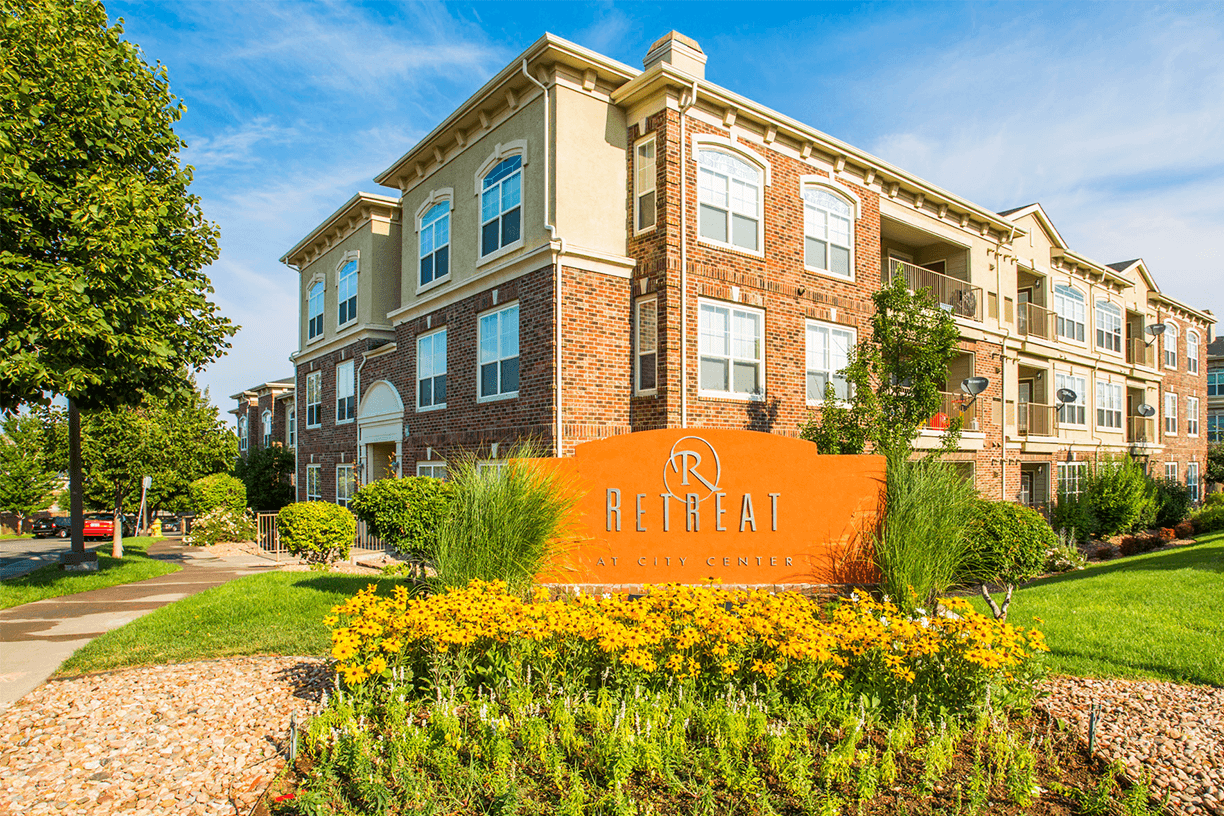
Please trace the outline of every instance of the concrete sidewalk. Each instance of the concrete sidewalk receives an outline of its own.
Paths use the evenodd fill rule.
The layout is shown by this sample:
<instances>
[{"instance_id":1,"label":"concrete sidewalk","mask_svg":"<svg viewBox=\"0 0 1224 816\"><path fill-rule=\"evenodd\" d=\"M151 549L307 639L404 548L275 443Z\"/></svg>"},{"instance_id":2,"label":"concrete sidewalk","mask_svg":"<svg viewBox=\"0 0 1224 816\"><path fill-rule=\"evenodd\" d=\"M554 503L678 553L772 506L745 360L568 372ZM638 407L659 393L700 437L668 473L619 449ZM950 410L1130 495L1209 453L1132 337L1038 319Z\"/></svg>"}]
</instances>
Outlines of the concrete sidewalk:
<instances>
[{"instance_id":1,"label":"concrete sidewalk","mask_svg":"<svg viewBox=\"0 0 1224 816\"><path fill-rule=\"evenodd\" d=\"M183 565L180 571L143 581L44 600L0 611L0 709L6 708L48 679L73 652L94 638L170 603L241 577L271 570L281 565L269 559L251 555L216 558L176 542L165 541L151 544L149 556Z\"/></svg>"}]
</instances>

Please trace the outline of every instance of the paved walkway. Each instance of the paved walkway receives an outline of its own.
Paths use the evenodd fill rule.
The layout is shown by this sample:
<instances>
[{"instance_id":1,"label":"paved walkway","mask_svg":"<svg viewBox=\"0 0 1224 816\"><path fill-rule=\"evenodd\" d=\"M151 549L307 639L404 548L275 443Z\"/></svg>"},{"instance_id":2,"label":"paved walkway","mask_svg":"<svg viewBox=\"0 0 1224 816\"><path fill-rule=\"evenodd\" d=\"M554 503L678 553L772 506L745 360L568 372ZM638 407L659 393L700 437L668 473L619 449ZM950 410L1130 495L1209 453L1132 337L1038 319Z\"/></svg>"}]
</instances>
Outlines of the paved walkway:
<instances>
[{"instance_id":1,"label":"paved walkway","mask_svg":"<svg viewBox=\"0 0 1224 816\"><path fill-rule=\"evenodd\" d=\"M73 652L97 636L123 625L165 605L242 576L256 574L280 566L271 560L251 555L216 558L175 542L165 541L150 545L149 556L181 564L183 569L177 572L135 583L105 588L36 602L0 611L0 711L26 695L50 677Z\"/></svg>"}]
</instances>

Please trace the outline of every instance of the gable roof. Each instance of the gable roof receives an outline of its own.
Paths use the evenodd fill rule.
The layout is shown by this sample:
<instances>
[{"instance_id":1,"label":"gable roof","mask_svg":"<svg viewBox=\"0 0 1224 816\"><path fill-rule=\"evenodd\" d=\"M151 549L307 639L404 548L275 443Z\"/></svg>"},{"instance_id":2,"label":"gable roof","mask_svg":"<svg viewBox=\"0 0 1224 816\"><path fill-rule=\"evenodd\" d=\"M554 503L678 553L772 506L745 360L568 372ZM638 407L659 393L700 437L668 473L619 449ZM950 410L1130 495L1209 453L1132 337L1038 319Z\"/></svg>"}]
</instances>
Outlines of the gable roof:
<instances>
[{"instance_id":1,"label":"gable roof","mask_svg":"<svg viewBox=\"0 0 1224 816\"><path fill-rule=\"evenodd\" d=\"M1047 232L1056 247L1062 249L1068 249L1069 245L1054 225L1052 221L1039 202L998 213L1010 221L1016 221L1031 214L1042 228Z\"/></svg>"}]
</instances>

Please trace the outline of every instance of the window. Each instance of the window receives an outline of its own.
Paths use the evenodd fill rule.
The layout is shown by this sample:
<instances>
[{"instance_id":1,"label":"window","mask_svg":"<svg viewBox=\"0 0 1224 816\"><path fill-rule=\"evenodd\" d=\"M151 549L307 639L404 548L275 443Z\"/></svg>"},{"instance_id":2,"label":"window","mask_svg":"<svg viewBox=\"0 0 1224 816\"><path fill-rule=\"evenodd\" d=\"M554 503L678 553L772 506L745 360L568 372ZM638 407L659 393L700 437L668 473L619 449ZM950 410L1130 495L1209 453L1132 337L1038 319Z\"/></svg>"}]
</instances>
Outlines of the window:
<instances>
[{"instance_id":1,"label":"window","mask_svg":"<svg viewBox=\"0 0 1224 816\"><path fill-rule=\"evenodd\" d=\"M1076 289L1062 284L1055 285L1054 302L1056 316L1056 329L1058 336L1080 342L1084 342L1085 300L1084 295Z\"/></svg>"},{"instance_id":2,"label":"window","mask_svg":"<svg viewBox=\"0 0 1224 816\"><path fill-rule=\"evenodd\" d=\"M436 281L446 278L449 274L449 223L450 201L443 201L430 208L421 218L420 237L419 241L420 263L419 285L423 287Z\"/></svg>"},{"instance_id":3,"label":"window","mask_svg":"<svg viewBox=\"0 0 1224 816\"><path fill-rule=\"evenodd\" d=\"M354 365L352 359L344 362L337 364L335 368L336 384L337 413L336 417L337 423L345 422L355 418L355 388Z\"/></svg>"},{"instance_id":4,"label":"window","mask_svg":"<svg viewBox=\"0 0 1224 816\"><path fill-rule=\"evenodd\" d=\"M824 402L827 383L832 382L835 396L842 401L850 399L850 388L843 372L849 361L849 354L856 342L856 330L810 321L806 322L806 380L807 402L812 405Z\"/></svg>"},{"instance_id":5,"label":"window","mask_svg":"<svg viewBox=\"0 0 1224 816\"><path fill-rule=\"evenodd\" d=\"M272 441L272 412L269 410L264 410L261 417L262 427L262 445L265 449L271 447Z\"/></svg>"},{"instance_id":6,"label":"window","mask_svg":"<svg viewBox=\"0 0 1224 816\"><path fill-rule=\"evenodd\" d=\"M1096 347L1119 353L1121 352L1122 334L1122 313L1118 306L1106 300L1098 300L1096 304Z\"/></svg>"},{"instance_id":7,"label":"window","mask_svg":"<svg viewBox=\"0 0 1224 816\"><path fill-rule=\"evenodd\" d=\"M246 416L240 416L237 423L240 446L240 451L244 452L248 450L248 441L249 435L248 424L248 420Z\"/></svg>"},{"instance_id":8,"label":"window","mask_svg":"<svg viewBox=\"0 0 1224 816\"><path fill-rule=\"evenodd\" d=\"M1086 379L1064 374L1055 374L1056 389L1069 389L1075 393L1075 398L1072 402L1066 403L1059 402L1058 417L1060 425L1086 425L1086 405L1087 401L1086 388ZM1098 404L1099 402L1100 384L1098 384Z\"/></svg>"},{"instance_id":9,"label":"window","mask_svg":"<svg viewBox=\"0 0 1224 816\"><path fill-rule=\"evenodd\" d=\"M1209 443L1224 442L1224 413L1215 413L1209 412L1207 422L1207 437Z\"/></svg>"},{"instance_id":10,"label":"window","mask_svg":"<svg viewBox=\"0 0 1224 816\"><path fill-rule=\"evenodd\" d=\"M477 462L477 475L485 475L491 478L496 478L505 467L505 461L486 460Z\"/></svg>"},{"instance_id":11,"label":"window","mask_svg":"<svg viewBox=\"0 0 1224 816\"><path fill-rule=\"evenodd\" d=\"M306 470L306 501L321 501L321 490L320 485L321 465L307 465Z\"/></svg>"},{"instance_id":12,"label":"window","mask_svg":"<svg viewBox=\"0 0 1224 816\"><path fill-rule=\"evenodd\" d=\"M1122 429L1123 388L1121 384L1115 384L1096 380L1096 387L1097 423L1098 427L1106 429Z\"/></svg>"},{"instance_id":13,"label":"window","mask_svg":"<svg viewBox=\"0 0 1224 816\"><path fill-rule=\"evenodd\" d=\"M286 407L286 429L287 437L286 441L289 448L296 448L296 420L295 403L289 403Z\"/></svg>"},{"instance_id":14,"label":"window","mask_svg":"<svg viewBox=\"0 0 1224 816\"><path fill-rule=\"evenodd\" d=\"M1196 331L1190 330L1186 334L1187 357L1187 371L1191 373L1198 373L1199 369L1199 351L1200 347L1199 336Z\"/></svg>"},{"instance_id":15,"label":"window","mask_svg":"<svg viewBox=\"0 0 1224 816\"><path fill-rule=\"evenodd\" d=\"M761 171L742 159L719 150L703 149L698 152L699 234L702 238L755 252L759 251L759 232L761 216Z\"/></svg>"},{"instance_id":16,"label":"window","mask_svg":"<svg viewBox=\"0 0 1224 816\"><path fill-rule=\"evenodd\" d=\"M487 399L517 396L519 385L519 305L515 304L496 311L482 315L479 320L479 399Z\"/></svg>"},{"instance_id":17,"label":"window","mask_svg":"<svg viewBox=\"0 0 1224 816\"><path fill-rule=\"evenodd\" d=\"M1199 466L1197 462L1192 462L1187 464L1186 479L1192 501L1197 502L1201 499L1199 476Z\"/></svg>"},{"instance_id":18,"label":"window","mask_svg":"<svg viewBox=\"0 0 1224 816\"><path fill-rule=\"evenodd\" d=\"M307 405L306 422L307 427L321 427L321 372L311 372L306 375L306 401Z\"/></svg>"},{"instance_id":19,"label":"window","mask_svg":"<svg viewBox=\"0 0 1224 816\"><path fill-rule=\"evenodd\" d=\"M853 244L852 221L852 209L849 203L823 189L812 187L804 190L805 262L806 267L846 278L852 278L851 249Z\"/></svg>"},{"instance_id":20,"label":"window","mask_svg":"<svg viewBox=\"0 0 1224 816\"><path fill-rule=\"evenodd\" d=\"M1169 434L1177 434L1177 404L1178 402L1177 395L1173 393L1166 393L1164 403L1165 432Z\"/></svg>"},{"instance_id":21,"label":"window","mask_svg":"<svg viewBox=\"0 0 1224 816\"><path fill-rule=\"evenodd\" d=\"M699 314L700 391L712 396L758 397L764 393L763 372L763 334L764 314L758 310L701 301Z\"/></svg>"},{"instance_id":22,"label":"window","mask_svg":"<svg viewBox=\"0 0 1224 816\"><path fill-rule=\"evenodd\" d=\"M415 475L445 480L447 475L447 466L445 462L435 461L423 461L417 463Z\"/></svg>"},{"instance_id":23,"label":"window","mask_svg":"<svg viewBox=\"0 0 1224 816\"><path fill-rule=\"evenodd\" d=\"M338 284L338 314L337 325L342 326L356 318L357 298L357 278L358 264L356 260L350 260L340 269Z\"/></svg>"},{"instance_id":24,"label":"window","mask_svg":"<svg viewBox=\"0 0 1224 816\"><path fill-rule=\"evenodd\" d=\"M483 178L481 200L481 255L486 256L521 239L521 205L522 155L515 155L500 162Z\"/></svg>"},{"instance_id":25,"label":"window","mask_svg":"<svg viewBox=\"0 0 1224 816\"><path fill-rule=\"evenodd\" d=\"M1164 352L1164 366L1170 368L1177 368L1178 327L1174 323L1166 322L1166 329L1163 334L1162 345Z\"/></svg>"},{"instance_id":26,"label":"window","mask_svg":"<svg viewBox=\"0 0 1224 816\"><path fill-rule=\"evenodd\" d=\"M1199 399L1196 397L1187 397L1187 405L1186 409L1187 423L1187 435L1194 436L1199 436Z\"/></svg>"},{"instance_id":27,"label":"window","mask_svg":"<svg viewBox=\"0 0 1224 816\"><path fill-rule=\"evenodd\" d=\"M1172 481L1177 481L1178 475L1178 467L1177 463L1170 463L1165 463L1165 478Z\"/></svg>"},{"instance_id":28,"label":"window","mask_svg":"<svg viewBox=\"0 0 1224 816\"><path fill-rule=\"evenodd\" d=\"M1209 372L1207 376L1207 393L1209 397L1214 396L1224 396L1224 371L1218 371L1214 372Z\"/></svg>"},{"instance_id":29,"label":"window","mask_svg":"<svg viewBox=\"0 0 1224 816\"><path fill-rule=\"evenodd\" d=\"M1058 498L1063 498L1077 496L1082 492L1084 479L1087 469L1087 462L1070 462L1068 463L1058 463L1057 469L1058 483Z\"/></svg>"},{"instance_id":30,"label":"window","mask_svg":"<svg viewBox=\"0 0 1224 816\"><path fill-rule=\"evenodd\" d=\"M638 393L654 392L657 387L657 300L654 296L637 300L635 307L635 356L636 388Z\"/></svg>"},{"instance_id":31,"label":"window","mask_svg":"<svg viewBox=\"0 0 1224 816\"><path fill-rule=\"evenodd\" d=\"M336 504L348 508L350 499L355 490L355 483L353 471L353 467L350 463L349 465L337 465L336 470Z\"/></svg>"},{"instance_id":32,"label":"window","mask_svg":"<svg viewBox=\"0 0 1224 816\"><path fill-rule=\"evenodd\" d=\"M652 136L638 143L635 154L635 231L640 232L654 227L656 223L656 178L655 137Z\"/></svg>"},{"instance_id":33,"label":"window","mask_svg":"<svg viewBox=\"0 0 1224 816\"><path fill-rule=\"evenodd\" d=\"M320 280L309 289L308 308L308 340L321 336L323 332L323 320L325 283Z\"/></svg>"},{"instance_id":34,"label":"window","mask_svg":"<svg viewBox=\"0 0 1224 816\"><path fill-rule=\"evenodd\" d=\"M418 410L441 408L446 406L446 383L447 361L446 355L447 337L446 328L420 337L417 342Z\"/></svg>"}]
</instances>

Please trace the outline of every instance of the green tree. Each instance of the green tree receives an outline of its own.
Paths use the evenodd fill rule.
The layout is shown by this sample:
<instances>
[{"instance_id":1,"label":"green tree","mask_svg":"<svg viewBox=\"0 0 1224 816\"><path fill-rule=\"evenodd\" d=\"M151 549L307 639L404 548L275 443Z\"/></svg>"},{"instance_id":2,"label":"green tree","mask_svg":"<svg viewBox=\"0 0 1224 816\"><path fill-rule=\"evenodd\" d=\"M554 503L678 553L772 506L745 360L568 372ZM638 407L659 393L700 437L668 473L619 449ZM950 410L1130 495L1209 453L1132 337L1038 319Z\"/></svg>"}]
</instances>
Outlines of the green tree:
<instances>
[{"instance_id":1,"label":"green tree","mask_svg":"<svg viewBox=\"0 0 1224 816\"><path fill-rule=\"evenodd\" d=\"M122 40L122 25L109 26L104 7L94 0L0 0L0 411L46 402L48 395L65 395L69 401L69 446L74 562L88 561L81 534L80 410L140 404L146 396L162 396L184 389L190 372L212 361L226 348L234 327L207 298L213 290L203 269L218 257L217 228L204 218L197 198L188 192L192 171L178 162L183 143L172 130L185 108L170 92L165 67L146 64L137 45Z\"/></svg>"},{"instance_id":2,"label":"green tree","mask_svg":"<svg viewBox=\"0 0 1224 816\"><path fill-rule=\"evenodd\" d=\"M253 448L245 458L238 459L234 469L234 475L243 481L246 488L248 505L253 511L276 512L294 501L295 493L291 480L295 470L295 457L293 451L279 444L274 444L268 448Z\"/></svg>"},{"instance_id":3,"label":"green tree","mask_svg":"<svg viewBox=\"0 0 1224 816\"><path fill-rule=\"evenodd\" d=\"M902 276L895 276L890 284L873 293L874 310L870 334L860 338L844 374L851 391L847 406L830 401L833 387L826 387L825 406L801 427L801 437L816 442L821 453L861 453L869 448L892 459L907 459L921 427L939 410L942 403L941 391L947 376L947 365L957 355L959 333L953 318L936 304L928 290L910 292ZM953 445L959 430L959 423L953 423L944 445Z\"/></svg>"},{"instance_id":4,"label":"green tree","mask_svg":"<svg viewBox=\"0 0 1224 816\"><path fill-rule=\"evenodd\" d=\"M1209 444L1205 474L1205 479L1210 482L1218 484L1224 484L1224 442L1217 442Z\"/></svg>"},{"instance_id":5,"label":"green tree","mask_svg":"<svg viewBox=\"0 0 1224 816\"><path fill-rule=\"evenodd\" d=\"M0 511L12 513L18 517L17 531L20 532L23 521L30 514L50 505L57 480L57 472L48 465L42 424L38 417L31 415L13 415L5 418L0 428Z\"/></svg>"}]
</instances>

